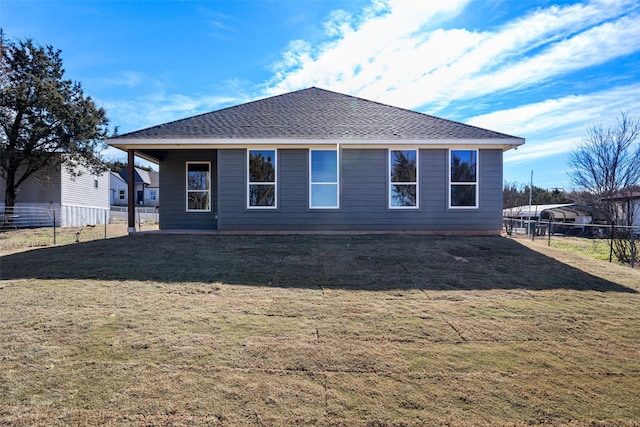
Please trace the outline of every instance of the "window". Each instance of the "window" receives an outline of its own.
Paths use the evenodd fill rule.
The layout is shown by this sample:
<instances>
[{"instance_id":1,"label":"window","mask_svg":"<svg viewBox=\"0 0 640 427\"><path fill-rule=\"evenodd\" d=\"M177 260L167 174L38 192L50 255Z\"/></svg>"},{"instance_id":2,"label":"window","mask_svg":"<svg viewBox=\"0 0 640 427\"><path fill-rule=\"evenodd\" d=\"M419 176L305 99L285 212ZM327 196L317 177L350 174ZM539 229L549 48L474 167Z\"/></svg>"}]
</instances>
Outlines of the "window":
<instances>
[{"instance_id":1,"label":"window","mask_svg":"<svg viewBox=\"0 0 640 427\"><path fill-rule=\"evenodd\" d=\"M125 198L125 190L119 190L119 198L120 200L124 200Z\"/></svg>"},{"instance_id":2,"label":"window","mask_svg":"<svg viewBox=\"0 0 640 427\"><path fill-rule=\"evenodd\" d=\"M157 201L157 190L149 190L149 200L152 201Z\"/></svg>"},{"instance_id":3,"label":"window","mask_svg":"<svg viewBox=\"0 0 640 427\"><path fill-rule=\"evenodd\" d=\"M477 197L478 190L477 169L477 150L450 150L449 172L450 181L449 208L477 208L478 204Z\"/></svg>"},{"instance_id":4,"label":"window","mask_svg":"<svg viewBox=\"0 0 640 427\"><path fill-rule=\"evenodd\" d=\"M187 212L210 211L210 162L187 162Z\"/></svg>"},{"instance_id":5,"label":"window","mask_svg":"<svg viewBox=\"0 0 640 427\"><path fill-rule=\"evenodd\" d=\"M418 154L417 150L389 150L389 207L393 209L414 208L418 208Z\"/></svg>"},{"instance_id":6,"label":"window","mask_svg":"<svg viewBox=\"0 0 640 427\"><path fill-rule=\"evenodd\" d=\"M98 177L94 177L94 188L97 189L99 188L99 182Z\"/></svg>"},{"instance_id":7,"label":"window","mask_svg":"<svg viewBox=\"0 0 640 427\"><path fill-rule=\"evenodd\" d=\"M276 150L248 150L248 208L276 208Z\"/></svg>"},{"instance_id":8,"label":"window","mask_svg":"<svg viewBox=\"0 0 640 427\"><path fill-rule=\"evenodd\" d=\"M338 163L338 154L337 150L310 150L310 193L309 208L339 208Z\"/></svg>"}]
</instances>

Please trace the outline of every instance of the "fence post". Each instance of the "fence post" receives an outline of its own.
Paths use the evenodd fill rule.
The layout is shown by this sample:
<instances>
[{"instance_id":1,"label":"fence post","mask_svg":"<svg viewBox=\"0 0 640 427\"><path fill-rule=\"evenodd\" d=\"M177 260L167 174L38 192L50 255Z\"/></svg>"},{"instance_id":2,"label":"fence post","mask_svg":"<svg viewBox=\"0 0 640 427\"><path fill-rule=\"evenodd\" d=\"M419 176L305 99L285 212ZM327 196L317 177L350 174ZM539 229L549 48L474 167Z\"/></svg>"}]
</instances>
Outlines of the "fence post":
<instances>
[{"instance_id":1,"label":"fence post","mask_svg":"<svg viewBox=\"0 0 640 427\"><path fill-rule=\"evenodd\" d=\"M53 244L56 245L56 214L54 209L53 212Z\"/></svg>"},{"instance_id":2,"label":"fence post","mask_svg":"<svg viewBox=\"0 0 640 427\"><path fill-rule=\"evenodd\" d=\"M104 212L104 238L106 241L107 237L107 222L108 212L106 209Z\"/></svg>"},{"instance_id":3,"label":"fence post","mask_svg":"<svg viewBox=\"0 0 640 427\"><path fill-rule=\"evenodd\" d=\"M612 262L613 248L614 237L615 231L615 226L613 222L611 225L611 229L610 248L610 257L609 261L610 263Z\"/></svg>"},{"instance_id":4,"label":"fence post","mask_svg":"<svg viewBox=\"0 0 640 427\"><path fill-rule=\"evenodd\" d=\"M550 248L551 244L551 237L553 224L552 220L549 220L549 226L547 232L548 230L548 245Z\"/></svg>"},{"instance_id":5,"label":"fence post","mask_svg":"<svg viewBox=\"0 0 640 427\"><path fill-rule=\"evenodd\" d=\"M636 251L635 245L634 230L632 225L630 228L630 249L631 253L630 266L633 269L635 265Z\"/></svg>"},{"instance_id":6,"label":"fence post","mask_svg":"<svg viewBox=\"0 0 640 427\"><path fill-rule=\"evenodd\" d=\"M531 230L531 223L529 223L529 227L531 235L531 241L533 242L535 238L535 233L537 225L537 222L535 222L533 228L533 230Z\"/></svg>"}]
</instances>

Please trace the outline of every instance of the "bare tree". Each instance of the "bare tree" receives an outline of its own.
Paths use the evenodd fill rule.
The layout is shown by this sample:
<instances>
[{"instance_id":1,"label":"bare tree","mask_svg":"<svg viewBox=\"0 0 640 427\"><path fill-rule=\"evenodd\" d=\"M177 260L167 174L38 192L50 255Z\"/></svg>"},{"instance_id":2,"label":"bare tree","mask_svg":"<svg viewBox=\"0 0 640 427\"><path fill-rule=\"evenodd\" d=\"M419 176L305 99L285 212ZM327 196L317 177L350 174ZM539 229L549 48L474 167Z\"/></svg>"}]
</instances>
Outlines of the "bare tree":
<instances>
[{"instance_id":1,"label":"bare tree","mask_svg":"<svg viewBox=\"0 0 640 427\"><path fill-rule=\"evenodd\" d=\"M640 144L635 143L640 136L640 118L629 116L626 112L621 112L617 122L617 126L606 128L601 125L593 125L587 128L587 134L569 155L570 177L576 189L588 192L593 198L590 202L604 211L610 221L617 222L620 215L618 207L614 199L624 191L640 184Z\"/></svg>"},{"instance_id":2,"label":"bare tree","mask_svg":"<svg viewBox=\"0 0 640 427\"><path fill-rule=\"evenodd\" d=\"M640 143L636 142L640 135L640 118L630 116L622 111L615 127L605 128L601 125L593 125L587 129L587 134L569 156L570 176L576 187L591 196L591 204L602 210L612 224L633 225L633 220L624 209L625 194L629 193L640 184ZM638 255L637 243L633 230L626 228L616 228L612 241L612 250L619 262L634 264Z\"/></svg>"}]
</instances>

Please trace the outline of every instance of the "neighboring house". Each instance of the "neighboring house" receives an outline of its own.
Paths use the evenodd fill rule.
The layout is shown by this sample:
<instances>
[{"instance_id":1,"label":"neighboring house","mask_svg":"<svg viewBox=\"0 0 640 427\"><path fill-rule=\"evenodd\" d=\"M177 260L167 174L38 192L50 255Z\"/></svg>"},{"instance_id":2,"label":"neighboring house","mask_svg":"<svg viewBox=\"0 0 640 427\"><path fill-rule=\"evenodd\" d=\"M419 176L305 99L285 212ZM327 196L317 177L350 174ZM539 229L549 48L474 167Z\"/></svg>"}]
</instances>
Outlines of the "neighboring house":
<instances>
[{"instance_id":1,"label":"neighboring house","mask_svg":"<svg viewBox=\"0 0 640 427\"><path fill-rule=\"evenodd\" d=\"M118 206L127 206L127 181L118 173L110 170L110 185L111 201L111 205Z\"/></svg>"},{"instance_id":2,"label":"neighboring house","mask_svg":"<svg viewBox=\"0 0 640 427\"><path fill-rule=\"evenodd\" d=\"M618 211L617 214L620 219L621 225L633 226L634 227L640 227L640 188L630 188L625 190L624 190L614 196L610 199L616 203Z\"/></svg>"},{"instance_id":3,"label":"neighboring house","mask_svg":"<svg viewBox=\"0 0 640 427\"><path fill-rule=\"evenodd\" d=\"M159 172L153 171L148 171L149 183L145 186L144 191L144 205L159 206L159 194L160 190L159 181Z\"/></svg>"},{"instance_id":4,"label":"neighboring house","mask_svg":"<svg viewBox=\"0 0 640 427\"><path fill-rule=\"evenodd\" d=\"M109 140L109 144L160 165L160 187L163 195L160 229L259 230L329 230L458 232L480 234L499 234L502 224L503 152L523 144L524 139L416 112L317 88L308 88L124 134Z\"/></svg>"},{"instance_id":5,"label":"neighboring house","mask_svg":"<svg viewBox=\"0 0 640 427\"><path fill-rule=\"evenodd\" d=\"M159 173L154 171L148 171L138 168L134 168L134 181L135 201L136 205L159 206ZM110 184L111 188L111 204L117 206L126 206L128 202L128 188L127 183L128 179L128 175L126 170L119 173L111 172Z\"/></svg>"},{"instance_id":6,"label":"neighboring house","mask_svg":"<svg viewBox=\"0 0 640 427\"><path fill-rule=\"evenodd\" d=\"M17 188L17 200L12 214L16 217L12 224L23 227L52 225L55 212L56 225L63 226L82 226L108 223L110 211L109 190L109 174L105 173L98 175L92 174L86 169L80 168L81 175L75 177L70 174L65 166L59 165L32 175ZM5 181L0 177L0 193L4 196L5 188ZM4 197L0 201L0 209L4 212Z\"/></svg>"}]
</instances>

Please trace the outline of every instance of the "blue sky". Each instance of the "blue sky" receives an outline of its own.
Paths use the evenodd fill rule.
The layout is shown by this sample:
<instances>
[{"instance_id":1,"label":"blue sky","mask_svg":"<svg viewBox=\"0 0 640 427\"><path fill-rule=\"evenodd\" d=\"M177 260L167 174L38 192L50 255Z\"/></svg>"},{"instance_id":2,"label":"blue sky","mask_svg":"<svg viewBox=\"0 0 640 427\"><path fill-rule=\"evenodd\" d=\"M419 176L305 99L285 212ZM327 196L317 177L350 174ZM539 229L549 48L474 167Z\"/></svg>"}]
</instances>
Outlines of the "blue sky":
<instances>
[{"instance_id":1,"label":"blue sky","mask_svg":"<svg viewBox=\"0 0 640 427\"><path fill-rule=\"evenodd\" d=\"M0 24L9 40L30 38L61 50L68 78L81 82L86 92L107 110L110 121L122 133L280 93L315 86L524 137L528 143L505 154L504 180L528 184L532 170L535 185L545 188L570 188L566 155L592 124L614 125L621 111L640 116L640 2L622 0L600 1L453 0L443 1L393 0L323 1L319 0L259 1L63 1L1 0ZM106 157L121 156L119 151L108 151Z\"/></svg>"}]
</instances>

